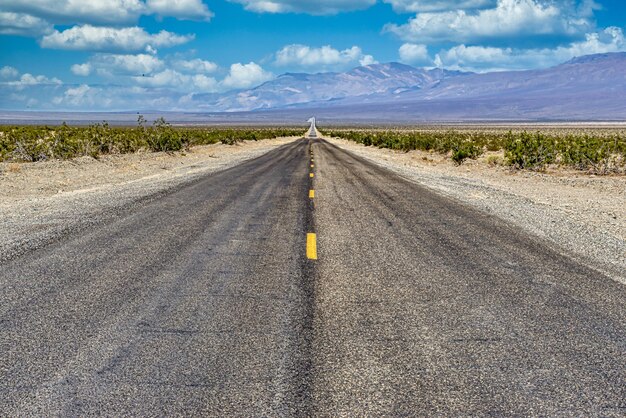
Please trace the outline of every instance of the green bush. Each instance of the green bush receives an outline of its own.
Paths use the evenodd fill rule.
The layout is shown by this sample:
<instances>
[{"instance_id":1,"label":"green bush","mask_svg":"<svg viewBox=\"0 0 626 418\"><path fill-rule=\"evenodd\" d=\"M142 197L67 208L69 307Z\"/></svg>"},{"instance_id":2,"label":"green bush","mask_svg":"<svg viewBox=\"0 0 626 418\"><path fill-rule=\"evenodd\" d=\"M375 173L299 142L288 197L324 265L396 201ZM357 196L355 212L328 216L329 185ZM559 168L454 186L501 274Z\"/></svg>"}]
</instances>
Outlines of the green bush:
<instances>
[{"instance_id":1,"label":"green bush","mask_svg":"<svg viewBox=\"0 0 626 418\"><path fill-rule=\"evenodd\" d=\"M618 137L614 140L585 136L576 139L570 138L562 143L561 152L563 163L580 170L587 170L599 174L604 174L617 169L620 150Z\"/></svg>"},{"instance_id":2,"label":"green bush","mask_svg":"<svg viewBox=\"0 0 626 418\"><path fill-rule=\"evenodd\" d=\"M458 165L462 164L467 158L475 159L483 153L482 148L479 146L471 142L460 142L452 146L452 152L451 159Z\"/></svg>"},{"instance_id":3,"label":"green bush","mask_svg":"<svg viewBox=\"0 0 626 418\"><path fill-rule=\"evenodd\" d=\"M522 169L542 169L548 164L555 162L556 158L556 142L552 139L539 132L532 134L525 132L515 135L509 132L504 146L505 152L505 158L508 164L514 167Z\"/></svg>"},{"instance_id":4,"label":"green bush","mask_svg":"<svg viewBox=\"0 0 626 418\"><path fill-rule=\"evenodd\" d=\"M169 124L161 117L154 122L151 129L146 130L147 140L150 150L157 152L168 152L181 150L184 146L180 133L175 131L170 124Z\"/></svg>"},{"instance_id":5,"label":"green bush","mask_svg":"<svg viewBox=\"0 0 626 418\"><path fill-rule=\"evenodd\" d=\"M486 151L504 151L503 163L513 168L540 170L552 163L600 174L615 172L624 172L626 161L626 142L622 131L611 129L603 130L590 128L589 132L573 128L547 128L533 133L486 127L477 129L443 129L436 127L416 130L400 129L326 129L323 134L356 142L364 145L406 151L413 150L432 151L447 155L457 164L462 164L467 158L476 159Z\"/></svg>"},{"instance_id":6,"label":"green bush","mask_svg":"<svg viewBox=\"0 0 626 418\"><path fill-rule=\"evenodd\" d=\"M249 128L209 128L205 127L177 128L168 123L162 118L157 119L151 126L147 126L147 120L139 115L136 127L111 127L105 122L84 127L71 127L64 123L58 127L24 126L0 126L0 161L37 161L49 159L66 159L82 156L91 156L96 158L104 154L129 153L141 151L152 151L169 152L178 151L192 146L222 143L231 145L244 140L259 140L287 136L303 135L305 128L271 128L267 127Z\"/></svg>"},{"instance_id":7,"label":"green bush","mask_svg":"<svg viewBox=\"0 0 626 418\"><path fill-rule=\"evenodd\" d=\"M13 154L19 159L33 162L48 159L51 155L51 143L50 139L51 135L50 131L46 128L31 129L25 128L18 128L8 133L13 143Z\"/></svg>"}]
</instances>

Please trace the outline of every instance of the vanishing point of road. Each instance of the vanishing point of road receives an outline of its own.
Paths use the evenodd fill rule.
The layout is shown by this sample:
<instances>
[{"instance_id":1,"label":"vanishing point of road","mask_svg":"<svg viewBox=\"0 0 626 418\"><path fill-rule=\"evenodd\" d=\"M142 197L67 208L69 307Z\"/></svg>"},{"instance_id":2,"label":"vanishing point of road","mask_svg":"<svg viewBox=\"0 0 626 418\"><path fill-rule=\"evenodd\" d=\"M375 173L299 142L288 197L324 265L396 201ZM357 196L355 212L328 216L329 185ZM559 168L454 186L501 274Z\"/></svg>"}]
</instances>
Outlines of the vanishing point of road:
<instances>
[{"instance_id":1,"label":"vanishing point of road","mask_svg":"<svg viewBox=\"0 0 626 418\"><path fill-rule=\"evenodd\" d=\"M0 416L486 416L626 416L626 287L501 220L420 186L318 138L303 138L227 170L210 174L80 234L72 234L44 247L0 264Z\"/></svg>"}]
</instances>

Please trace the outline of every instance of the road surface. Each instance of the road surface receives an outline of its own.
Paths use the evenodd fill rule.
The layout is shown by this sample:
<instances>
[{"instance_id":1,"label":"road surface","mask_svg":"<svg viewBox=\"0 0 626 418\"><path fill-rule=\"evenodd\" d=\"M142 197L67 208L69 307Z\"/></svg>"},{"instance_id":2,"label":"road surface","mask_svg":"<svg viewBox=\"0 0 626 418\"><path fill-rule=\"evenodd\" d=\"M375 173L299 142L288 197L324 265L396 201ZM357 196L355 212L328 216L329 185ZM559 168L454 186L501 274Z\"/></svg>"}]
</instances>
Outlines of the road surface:
<instances>
[{"instance_id":1,"label":"road surface","mask_svg":"<svg viewBox=\"0 0 626 418\"><path fill-rule=\"evenodd\" d=\"M502 221L441 196L317 138L298 140L233 168L207 176L82 234L76 234L0 265L0 416L33 416L138 415L147 416L452 416L495 415L626 416L626 288Z\"/></svg>"}]
</instances>

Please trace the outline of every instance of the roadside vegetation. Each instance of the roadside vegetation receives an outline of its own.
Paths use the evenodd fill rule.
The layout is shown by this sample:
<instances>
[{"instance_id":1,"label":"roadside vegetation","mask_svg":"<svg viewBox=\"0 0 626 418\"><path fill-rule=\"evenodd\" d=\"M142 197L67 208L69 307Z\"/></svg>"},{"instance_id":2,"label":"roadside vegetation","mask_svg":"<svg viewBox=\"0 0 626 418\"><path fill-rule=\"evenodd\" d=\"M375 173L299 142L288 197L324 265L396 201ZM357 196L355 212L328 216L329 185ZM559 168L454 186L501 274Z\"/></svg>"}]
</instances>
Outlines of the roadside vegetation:
<instances>
[{"instance_id":1,"label":"roadside vegetation","mask_svg":"<svg viewBox=\"0 0 626 418\"><path fill-rule=\"evenodd\" d=\"M220 143L232 145L245 140L258 140L301 135L305 132L303 128L248 127L225 128L219 127L174 127L161 118L150 124L140 115L136 127L112 127L106 122L85 126L69 126L64 123L60 126L51 127L45 126L0 126L0 161L21 161L32 162L53 159L68 159L81 156L90 156L96 158L105 154L117 154L132 153L144 151L161 152L181 151L194 146Z\"/></svg>"},{"instance_id":2,"label":"roadside vegetation","mask_svg":"<svg viewBox=\"0 0 626 418\"><path fill-rule=\"evenodd\" d=\"M488 153L487 160L489 164L502 164L515 169L543 170L550 166L562 166L595 174L626 173L626 131L618 129L572 129L551 127L537 130L519 130L462 128L456 129L434 128L410 130L406 129L323 129L324 135L350 140L365 145L404 151L417 150L434 152L449 156L451 160L460 165L467 159L476 159ZM502 158L495 157L494 153L500 153Z\"/></svg>"}]
</instances>

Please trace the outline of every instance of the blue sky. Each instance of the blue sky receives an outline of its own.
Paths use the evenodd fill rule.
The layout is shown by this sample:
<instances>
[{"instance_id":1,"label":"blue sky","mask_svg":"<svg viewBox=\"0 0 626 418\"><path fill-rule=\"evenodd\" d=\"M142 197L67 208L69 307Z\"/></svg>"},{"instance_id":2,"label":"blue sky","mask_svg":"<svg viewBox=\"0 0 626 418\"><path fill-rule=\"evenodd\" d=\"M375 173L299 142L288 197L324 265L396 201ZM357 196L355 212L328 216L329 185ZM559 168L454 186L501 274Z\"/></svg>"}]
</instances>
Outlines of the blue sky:
<instances>
[{"instance_id":1,"label":"blue sky","mask_svg":"<svg viewBox=\"0 0 626 418\"><path fill-rule=\"evenodd\" d=\"M436 67L477 72L527 69L552 66L577 56L605 52L625 51L626 2L617 0L207 0L0 0L0 108L14 110L133 110L138 109L195 110L194 95L249 88L287 72L344 71L360 65L397 61L420 67Z\"/></svg>"}]
</instances>

